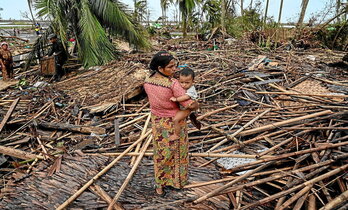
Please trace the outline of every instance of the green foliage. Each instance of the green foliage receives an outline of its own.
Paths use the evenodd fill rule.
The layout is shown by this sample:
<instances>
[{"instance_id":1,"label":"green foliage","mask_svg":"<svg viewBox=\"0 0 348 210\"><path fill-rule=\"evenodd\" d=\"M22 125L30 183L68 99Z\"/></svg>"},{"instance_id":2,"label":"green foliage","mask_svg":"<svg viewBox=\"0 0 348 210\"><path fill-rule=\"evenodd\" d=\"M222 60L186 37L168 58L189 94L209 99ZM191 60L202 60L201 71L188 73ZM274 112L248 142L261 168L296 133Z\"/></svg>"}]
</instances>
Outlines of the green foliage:
<instances>
[{"instance_id":1,"label":"green foliage","mask_svg":"<svg viewBox=\"0 0 348 210\"><path fill-rule=\"evenodd\" d=\"M214 28L220 25L221 17L221 0L206 0L202 7L202 10L205 14L207 18L210 28Z\"/></svg>"},{"instance_id":2,"label":"green foliage","mask_svg":"<svg viewBox=\"0 0 348 210\"><path fill-rule=\"evenodd\" d=\"M187 33L187 23L191 21L192 20L191 17L193 16L194 10L197 4L201 3L201 0L177 0L177 4L179 5L179 9L181 13L182 18L182 22L183 36L186 37Z\"/></svg>"},{"instance_id":3,"label":"green foliage","mask_svg":"<svg viewBox=\"0 0 348 210\"><path fill-rule=\"evenodd\" d=\"M347 37L348 31L348 21L343 21L341 22L329 25L323 29L319 31L316 35L316 38L324 45L331 49L341 50L345 50L348 46L348 35Z\"/></svg>"},{"instance_id":4,"label":"green foliage","mask_svg":"<svg viewBox=\"0 0 348 210\"><path fill-rule=\"evenodd\" d=\"M23 88L29 85L28 81L24 78L23 78L19 80L16 86L16 88L22 88L23 86Z\"/></svg>"},{"instance_id":5,"label":"green foliage","mask_svg":"<svg viewBox=\"0 0 348 210\"><path fill-rule=\"evenodd\" d=\"M226 22L226 29L227 33L235 37L240 37L246 32L254 31L259 30L262 28L263 24L260 13L258 13L256 9L251 9L249 10L244 10L244 15L239 17L233 18L228 18Z\"/></svg>"},{"instance_id":6,"label":"green foliage","mask_svg":"<svg viewBox=\"0 0 348 210\"><path fill-rule=\"evenodd\" d=\"M146 20L147 10L148 9L147 6L147 1L145 0L136 0L134 3L134 10L133 17L134 15L134 20L139 21L139 22L142 21Z\"/></svg>"},{"instance_id":7,"label":"green foliage","mask_svg":"<svg viewBox=\"0 0 348 210\"><path fill-rule=\"evenodd\" d=\"M64 44L68 38L73 37L76 39L79 53L79 58L83 63L85 67L104 64L115 58L115 47L111 42L108 35L112 35L125 40L137 47L144 48L149 48L150 46L142 27L133 20L130 14L126 13L126 9L125 5L116 0L54 0L36 0L34 5L37 11L39 16L51 20L51 25L47 33L56 32ZM47 41L45 33L34 45L34 49L38 51L40 45L44 45Z\"/></svg>"}]
</instances>

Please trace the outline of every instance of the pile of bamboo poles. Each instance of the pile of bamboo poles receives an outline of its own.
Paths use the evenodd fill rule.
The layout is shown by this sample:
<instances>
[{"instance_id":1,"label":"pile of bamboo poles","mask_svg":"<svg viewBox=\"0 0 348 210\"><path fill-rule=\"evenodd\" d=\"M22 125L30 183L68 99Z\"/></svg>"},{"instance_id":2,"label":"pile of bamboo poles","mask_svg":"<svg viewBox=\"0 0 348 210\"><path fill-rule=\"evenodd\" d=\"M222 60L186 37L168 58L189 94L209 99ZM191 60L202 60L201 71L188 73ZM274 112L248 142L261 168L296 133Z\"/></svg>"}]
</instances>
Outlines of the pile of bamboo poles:
<instances>
[{"instance_id":1,"label":"pile of bamboo poles","mask_svg":"<svg viewBox=\"0 0 348 210\"><path fill-rule=\"evenodd\" d=\"M304 205L327 209L333 206L342 206L347 193L347 167L346 154L348 149L347 142L347 108L346 95L336 87L343 89L348 86L346 78L330 73L339 69L319 70L321 60L328 61L329 53L320 50L306 53L318 55L317 64L310 61L300 52L289 53L283 52L267 53L266 57L279 65L269 65L267 59L250 70L246 67L258 56L255 49L232 46L223 50L211 51L177 51L176 55L181 63L188 64L197 74L195 85L199 91L201 107L198 111L198 118L202 123L202 128L198 130L190 126L189 130L190 152L191 157L203 157L205 161L198 164L202 169L214 164L222 169L217 180L206 182L198 180L184 188L193 190L197 187L208 187L219 182L219 187L214 187L202 196L198 193L181 201L193 207L222 195L227 196L232 207L244 209L253 208L258 205L265 209L279 209L290 208L299 209ZM108 196L109 207L113 208L128 186L145 156L152 156L150 112L148 102L141 94L131 100L126 101L127 97L119 97L117 103L102 109L103 112L91 113L85 105L93 105L94 92L82 98L76 94L66 95L58 86L54 88L48 87L43 90L32 91L26 98L20 99L18 105L22 109L14 108L11 112L11 105L21 94L20 89L12 95L1 99L0 104L5 108L0 113L4 116L8 113L9 118L3 121L7 128L0 134L2 138L0 151L12 160L24 159L20 166L29 173L37 162L55 160L61 153L79 151L93 155L115 156L115 160L97 173L65 201L60 203L60 208L64 208L73 202L99 179L108 174L110 169L116 166L123 157L132 156L129 162L132 168L113 197ZM128 60L105 67L105 69L122 68L138 62L139 66L149 62L152 54L127 55ZM90 84L102 84L108 71L101 71L100 76L94 69L79 78L72 79L74 85L83 78L88 79L101 80ZM315 93L297 89L298 85L308 81L316 81L327 93ZM247 164L223 166L217 162L218 158L250 159ZM106 95L112 90L110 84L106 89L98 92ZM125 75L125 81L132 81L133 75ZM69 79L63 85L69 87ZM128 91L129 87L119 88ZM112 97L120 93L111 93ZM11 168L8 164L7 171ZM6 177L10 179L10 173Z\"/></svg>"}]
</instances>

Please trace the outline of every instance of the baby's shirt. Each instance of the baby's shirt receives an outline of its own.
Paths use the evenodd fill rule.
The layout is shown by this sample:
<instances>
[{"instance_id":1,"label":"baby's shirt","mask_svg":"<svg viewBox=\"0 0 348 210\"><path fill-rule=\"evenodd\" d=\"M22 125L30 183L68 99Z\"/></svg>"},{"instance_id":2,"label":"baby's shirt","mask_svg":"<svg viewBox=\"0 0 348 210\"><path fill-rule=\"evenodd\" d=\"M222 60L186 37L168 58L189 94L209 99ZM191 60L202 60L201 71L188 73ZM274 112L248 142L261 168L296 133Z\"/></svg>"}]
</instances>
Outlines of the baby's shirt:
<instances>
[{"instance_id":1,"label":"baby's shirt","mask_svg":"<svg viewBox=\"0 0 348 210\"><path fill-rule=\"evenodd\" d=\"M187 88L186 95L188 95L192 100L196 100L198 98L198 94L193 84L188 90Z\"/></svg>"}]
</instances>

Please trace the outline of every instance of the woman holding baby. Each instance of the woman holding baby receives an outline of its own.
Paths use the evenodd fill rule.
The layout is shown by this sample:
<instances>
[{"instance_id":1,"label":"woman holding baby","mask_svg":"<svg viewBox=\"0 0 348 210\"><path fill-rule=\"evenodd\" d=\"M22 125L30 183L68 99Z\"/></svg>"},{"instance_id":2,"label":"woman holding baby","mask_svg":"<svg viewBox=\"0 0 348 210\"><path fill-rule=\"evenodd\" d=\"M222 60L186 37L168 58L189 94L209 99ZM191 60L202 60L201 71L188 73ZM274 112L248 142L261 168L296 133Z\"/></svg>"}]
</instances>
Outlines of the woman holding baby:
<instances>
[{"instance_id":1,"label":"woman holding baby","mask_svg":"<svg viewBox=\"0 0 348 210\"><path fill-rule=\"evenodd\" d=\"M179 82L179 80L172 78L177 69L177 63L173 56L167 52L163 51L155 54L150 63L150 68L153 72L145 81L144 88L148 96L152 115L152 128L154 140L153 142L154 148L154 168L155 176L156 192L159 196L164 194L164 187L169 186L180 189L187 184L188 176L188 166L189 162L188 151L188 141L186 120L180 120L183 116L186 117L192 111L198 108L198 103L190 98L186 96L186 91ZM181 105L182 110L179 109Z\"/></svg>"}]
</instances>

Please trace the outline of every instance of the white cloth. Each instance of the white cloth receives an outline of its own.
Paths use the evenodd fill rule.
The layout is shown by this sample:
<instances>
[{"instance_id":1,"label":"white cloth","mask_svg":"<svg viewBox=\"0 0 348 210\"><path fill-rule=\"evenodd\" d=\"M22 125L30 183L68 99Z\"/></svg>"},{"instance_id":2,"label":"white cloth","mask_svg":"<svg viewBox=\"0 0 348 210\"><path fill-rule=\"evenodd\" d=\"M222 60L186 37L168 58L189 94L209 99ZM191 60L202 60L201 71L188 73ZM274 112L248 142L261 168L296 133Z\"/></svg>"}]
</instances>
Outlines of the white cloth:
<instances>
[{"instance_id":1,"label":"white cloth","mask_svg":"<svg viewBox=\"0 0 348 210\"><path fill-rule=\"evenodd\" d=\"M198 94L194 86L191 86L186 92L187 95L191 97L190 98L193 100L196 100L198 98Z\"/></svg>"}]
</instances>

